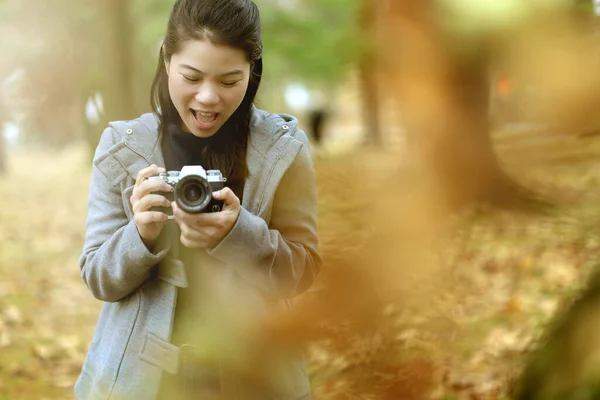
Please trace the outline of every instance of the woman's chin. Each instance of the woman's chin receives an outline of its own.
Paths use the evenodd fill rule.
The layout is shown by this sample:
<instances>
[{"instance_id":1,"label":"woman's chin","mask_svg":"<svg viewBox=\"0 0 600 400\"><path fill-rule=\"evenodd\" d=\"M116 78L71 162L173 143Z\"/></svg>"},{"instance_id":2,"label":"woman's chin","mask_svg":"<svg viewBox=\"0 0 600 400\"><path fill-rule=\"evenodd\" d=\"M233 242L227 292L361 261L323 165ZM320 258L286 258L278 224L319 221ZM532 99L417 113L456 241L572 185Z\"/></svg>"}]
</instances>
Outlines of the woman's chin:
<instances>
[{"instance_id":1,"label":"woman's chin","mask_svg":"<svg viewBox=\"0 0 600 400\"><path fill-rule=\"evenodd\" d=\"M192 132L193 135L200 138L208 138L212 136L216 133L216 130L205 131L205 130L200 131L196 129L195 132Z\"/></svg>"}]
</instances>

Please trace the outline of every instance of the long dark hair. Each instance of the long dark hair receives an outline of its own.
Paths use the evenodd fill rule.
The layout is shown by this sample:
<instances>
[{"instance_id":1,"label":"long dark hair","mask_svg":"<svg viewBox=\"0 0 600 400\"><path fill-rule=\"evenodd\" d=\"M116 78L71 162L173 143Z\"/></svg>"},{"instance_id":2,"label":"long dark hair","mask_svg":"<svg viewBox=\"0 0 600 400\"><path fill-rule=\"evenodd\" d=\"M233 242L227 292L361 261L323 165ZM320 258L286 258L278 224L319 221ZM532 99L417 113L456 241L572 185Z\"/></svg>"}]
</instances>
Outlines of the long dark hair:
<instances>
[{"instance_id":1,"label":"long dark hair","mask_svg":"<svg viewBox=\"0 0 600 400\"><path fill-rule=\"evenodd\" d=\"M219 168L227 178L229 183L242 181L247 175L246 152L252 106L262 78L262 41L260 15L257 7L252 0L177 0L171 12L163 45L160 52L157 69L151 89L151 105L160 122L160 133L166 136L168 127L173 124L181 125L182 121L170 97L165 60L170 61L173 54L178 52L182 43L188 40L209 40L214 44L227 45L244 50L251 65L251 74L247 91L241 105L215 135L211 136L203 153L204 167L210 169Z\"/></svg>"}]
</instances>

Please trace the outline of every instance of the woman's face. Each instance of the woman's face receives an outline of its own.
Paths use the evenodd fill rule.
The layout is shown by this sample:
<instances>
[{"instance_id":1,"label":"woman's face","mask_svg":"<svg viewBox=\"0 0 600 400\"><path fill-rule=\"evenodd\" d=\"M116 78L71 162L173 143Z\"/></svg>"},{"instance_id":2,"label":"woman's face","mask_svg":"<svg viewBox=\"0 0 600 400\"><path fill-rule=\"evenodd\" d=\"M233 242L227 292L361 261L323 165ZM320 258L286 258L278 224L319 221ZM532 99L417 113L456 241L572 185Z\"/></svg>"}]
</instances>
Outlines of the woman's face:
<instances>
[{"instance_id":1,"label":"woman's face","mask_svg":"<svg viewBox=\"0 0 600 400\"><path fill-rule=\"evenodd\" d=\"M215 134L239 107L246 93L248 87L250 74L250 64L243 50L225 45L215 45L207 40L190 40L181 44L180 51L172 55L170 62L166 63L170 96L183 122L182 128L198 137L206 138Z\"/></svg>"}]
</instances>

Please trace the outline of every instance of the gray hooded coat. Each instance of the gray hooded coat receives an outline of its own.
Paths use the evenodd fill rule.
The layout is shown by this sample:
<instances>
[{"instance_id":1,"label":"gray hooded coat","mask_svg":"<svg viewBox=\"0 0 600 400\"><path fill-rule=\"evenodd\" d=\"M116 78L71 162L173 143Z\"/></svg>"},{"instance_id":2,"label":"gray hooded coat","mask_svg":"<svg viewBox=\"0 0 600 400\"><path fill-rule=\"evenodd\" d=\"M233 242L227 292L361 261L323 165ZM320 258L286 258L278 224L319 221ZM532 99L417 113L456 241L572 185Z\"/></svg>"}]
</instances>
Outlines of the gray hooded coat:
<instances>
[{"instance_id":1,"label":"gray hooded coat","mask_svg":"<svg viewBox=\"0 0 600 400\"><path fill-rule=\"evenodd\" d=\"M134 222L130 199L138 171L152 164L164 166L157 118L152 114L145 114L136 120L111 123L102 135L94 157L89 196L85 243L80 261L81 276L95 297L105 302L75 390L77 399L155 399L162 372L173 374L178 371L180 348L170 343L177 291L188 286L184 264L177 257L178 240L163 241L151 254L142 242ZM214 249L200 249L218 273L218 282L256 315L281 304L288 305L288 299L309 287L318 271L321 263L317 250L317 202L315 176L306 136L292 116L271 114L254 108L251 122L247 153L248 176L243 191L242 207L238 220L227 236ZM249 394L245 387L233 378L221 375L222 389L227 398L272 398L291 400L310 397L310 388L303 359L299 354L286 359L277 370L281 389L274 395ZM167 224L164 230L173 231Z\"/></svg>"}]
</instances>

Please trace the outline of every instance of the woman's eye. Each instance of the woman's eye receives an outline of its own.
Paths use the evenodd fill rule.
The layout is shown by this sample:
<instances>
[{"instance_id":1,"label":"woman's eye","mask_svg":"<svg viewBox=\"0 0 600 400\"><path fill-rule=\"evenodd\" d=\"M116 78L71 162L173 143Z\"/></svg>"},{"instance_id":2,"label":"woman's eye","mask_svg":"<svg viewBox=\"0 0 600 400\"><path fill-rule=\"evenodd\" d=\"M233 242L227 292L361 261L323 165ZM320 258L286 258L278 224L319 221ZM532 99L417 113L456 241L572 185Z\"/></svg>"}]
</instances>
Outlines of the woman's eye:
<instances>
[{"instance_id":1,"label":"woman's eye","mask_svg":"<svg viewBox=\"0 0 600 400\"><path fill-rule=\"evenodd\" d=\"M235 81L233 82L223 82L222 84L227 87L232 87L236 85L239 81Z\"/></svg>"},{"instance_id":2,"label":"woman's eye","mask_svg":"<svg viewBox=\"0 0 600 400\"><path fill-rule=\"evenodd\" d=\"M199 79L192 78L185 75L182 75L186 81L194 83L199 82Z\"/></svg>"}]
</instances>

